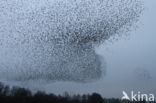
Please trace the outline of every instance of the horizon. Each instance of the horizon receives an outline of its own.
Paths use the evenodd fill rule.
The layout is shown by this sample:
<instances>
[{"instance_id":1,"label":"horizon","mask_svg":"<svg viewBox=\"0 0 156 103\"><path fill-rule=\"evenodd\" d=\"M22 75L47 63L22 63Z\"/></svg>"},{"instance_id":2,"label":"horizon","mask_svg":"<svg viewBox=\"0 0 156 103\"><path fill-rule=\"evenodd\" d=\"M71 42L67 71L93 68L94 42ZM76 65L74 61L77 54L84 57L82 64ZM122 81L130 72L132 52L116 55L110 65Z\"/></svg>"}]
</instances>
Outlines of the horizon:
<instances>
[{"instance_id":1,"label":"horizon","mask_svg":"<svg viewBox=\"0 0 156 103\"><path fill-rule=\"evenodd\" d=\"M0 81L11 86L18 86L28 88L33 92L39 90L44 91L47 93L62 94L65 92L72 94L83 94L92 93L96 92L107 98L122 98L122 91L126 91L128 93L132 91L144 93L148 94L151 93L156 95L156 74L155 76L156 70L156 34L155 36L156 31L155 27L156 23L156 16L155 12L156 8L156 1L152 0L148 1L143 0L144 9L142 13L136 15L136 17L140 16L138 21L135 26L130 27L131 31L126 31L130 24L126 27L122 28L127 32L121 32L122 36L113 34L113 37L104 37L101 33L100 37L96 36L93 32L93 38L89 32L88 28L92 25L97 22L96 20L103 17L102 14L97 6L95 4L97 3L91 5L98 11L99 10L100 14L97 13L95 17L90 16L86 17L82 16L83 12L87 15L86 11L82 11L80 18L85 21L89 19L93 21L93 23L88 24L88 20L86 23L82 22L84 27L87 25L86 30L81 32L87 34L83 37L79 37L71 36L68 41L64 40L60 42L59 41L60 45L54 45L51 50L51 43L45 43L41 41L41 44L37 42L29 44L19 46L19 49L12 51L12 48L16 48L18 44L19 38L24 38L17 34L17 40L17 45L11 37L6 39L5 43L2 47L0 38ZM48 2L42 2L31 4L32 2L25 1L27 4L21 9L31 11L27 6L31 6L31 9L37 8L32 16L27 15L23 17L23 14L21 17L25 18L29 17L31 25L26 25L26 28L19 27L23 24L17 24L13 22L12 26L16 28L12 30L12 29L6 26L10 26L7 19L11 21L14 16L6 18L0 15L0 18L4 18L0 22L5 25L0 25L0 36L5 37L3 32L6 28L6 34L11 31L16 32L22 30L27 33L33 28L30 34L36 32L40 34L42 32L38 31L43 25L43 33L54 31L57 37L58 32L55 26L49 27L45 27L46 23L47 22L43 20L51 21L47 18L47 12L49 12L44 6L48 5L48 8L50 4L46 4ZM73 24L76 22L72 19L67 21L71 21L72 28L71 33L75 32L79 26L79 24ZM36 12L41 5L44 5L41 10L45 11L45 18L40 18L42 17L40 13ZM63 26L65 18L64 16L62 21L61 17L62 16L58 17ZM63 11L60 10L67 10L58 7L58 11L54 9L55 12L61 11L63 16ZM45 25L35 24L36 20L40 23L41 19ZM24 62L24 67L29 69L20 70ZM54 40L53 44L57 43L53 37L49 40ZM27 19L23 19L26 20L20 23L26 24ZM96 12L92 8L91 13L93 16L92 12ZM96 31L100 27L94 27ZM128 21L130 17L124 18ZM67 30L61 29L63 33ZM91 7L87 6L86 9L90 9ZM34 17L34 14L38 15L38 17ZM32 44L40 48L33 47ZM53 55L56 57L51 57L48 55ZM77 41L73 42L76 37ZM33 69L29 70L32 65ZM41 69L45 66L45 70ZM3 10L0 6L0 11ZM137 13L140 11L137 8ZM54 25L57 21L54 20ZM8 40L10 44L7 45ZM72 47L71 44L75 44ZM33 53L33 52L39 51L33 54ZM8 65L4 64L8 62ZM53 66L53 70L50 68ZM39 26L37 29L36 25ZM52 2L56 0L51 0ZM70 5L71 5L68 0L67 0ZM19 2L19 7L21 6ZM21 60L21 55L23 57ZM15 43L15 45L11 43ZM21 70L22 72L18 72ZM43 48L39 47L42 46ZM64 67L60 66L63 65Z\"/></svg>"}]
</instances>

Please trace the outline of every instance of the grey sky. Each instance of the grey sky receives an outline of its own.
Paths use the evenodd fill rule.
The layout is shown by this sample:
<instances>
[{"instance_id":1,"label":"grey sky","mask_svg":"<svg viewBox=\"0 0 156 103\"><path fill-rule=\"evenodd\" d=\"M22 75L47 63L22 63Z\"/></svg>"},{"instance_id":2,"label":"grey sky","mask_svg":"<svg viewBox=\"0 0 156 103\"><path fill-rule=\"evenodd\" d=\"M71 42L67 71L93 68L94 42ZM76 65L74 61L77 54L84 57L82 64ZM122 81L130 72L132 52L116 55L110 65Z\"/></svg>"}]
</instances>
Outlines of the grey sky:
<instances>
[{"instance_id":1,"label":"grey sky","mask_svg":"<svg viewBox=\"0 0 156 103\"><path fill-rule=\"evenodd\" d=\"M140 20L139 26L140 27L135 30L129 33L132 34L126 38L121 39L116 42L112 43L107 43L107 45L101 45L98 49L97 47L97 52L102 56L104 56L105 60L107 63L107 71L106 76L105 76L100 80L96 82L83 84L79 83L67 82L58 82L50 84L44 87L45 90L49 91L56 93L63 93L63 91L68 91L71 93L87 93L96 92L100 93L104 96L109 97L121 97L122 90L129 91L133 90L137 92L138 91L142 92L143 93L155 93L156 95L156 81L155 83L156 77L156 27L155 29L156 21L156 1L154 0L146 0L145 3L145 10ZM148 71L151 77L150 79L146 79L141 80L135 76L135 69L138 69L136 68L141 68L144 70Z\"/></svg>"},{"instance_id":2,"label":"grey sky","mask_svg":"<svg viewBox=\"0 0 156 103\"><path fill-rule=\"evenodd\" d=\"M19 81L23 81L39 79L59 81L68 81L83 82L96 80L102 76L101 67L105 67L103 62L101 64L101 58L95 52L94 46L99 45L113 36L121 36L121 32L125 32L134 22L134 25L139 16L142 10L141 8L140 1L136 0L118 0L120 1L112 0L102 0L104 1L99 0L95 1L89 0L66 0L68 1L60 0L46 0L48 1L41 0L37 1L35 0L27 1L19 0L15 1L14 0L10 1L1 1L0 24L0 34L1 38L0 43L0 67L1 71L0 74L0 78Z\"/></svg>"},{"instance_id":3,"label":"grey sky","mask_svg":"<svg viewBox=\"0 0 156 103\"><path fill-rule=\"evenodd\" d=\"M34 82L33 81L28 84L22 84L23 86L30 87L34 90L44 90L48 92L56 93L57 94L61 93L61 94L66 91L72 94L79 93L81 94L86 93L98 92L99 93L106 97L121 97L122 94L121 94L123 90L128 91L129 91L133 90L137 92L138 91L145 93L155 93L156 95L156 74L155 76L156 70L156 34L155 36L156 30L155 26L156 24L156 19L155 21L156 15L156 1L154 0L144 0L145 4L145 10L143 14L140 19L140 21L138 25L140 27L135 30L131 31L129 36L124 38L119 38L121 39L113 43L108 42L96 48L96 52L103 57L107 65L106 75L105 75L99 80L95 82L87 83L65 82L48 82L42 81L34 84ZM10 84L15 84L14 82L10 82ZM32 6L28 4L30 7Z\"/></svg>"}]
</instances>

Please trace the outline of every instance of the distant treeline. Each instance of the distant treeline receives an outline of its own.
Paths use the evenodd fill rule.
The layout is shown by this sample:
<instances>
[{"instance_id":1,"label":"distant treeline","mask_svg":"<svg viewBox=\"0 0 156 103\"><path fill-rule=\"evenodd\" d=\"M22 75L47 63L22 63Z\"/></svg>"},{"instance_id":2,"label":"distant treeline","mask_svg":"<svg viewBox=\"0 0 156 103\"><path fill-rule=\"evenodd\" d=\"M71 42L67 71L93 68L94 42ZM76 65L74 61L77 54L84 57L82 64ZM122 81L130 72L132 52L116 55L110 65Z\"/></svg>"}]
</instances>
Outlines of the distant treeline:
<instances>
[{"instance_id":1,"label":"distant treeline","mask_svg":"<svg viewBox=\"0 0 156 103\"><path fill-rule=\"evenodd\" d=\"M109 99L103 98L100 94L96 93L84 95L69 95L66 91L63 96L59 95L52 94L47 94L44 92L39 91L34 94L29 90L24 88L14 87L10 88L9 86L5 85L0 82L0 103L146 103L146 101L136 102L127 101L113 98ZM152 103L156 103L156 102L154 102ZM149 103L148 101L147 103Z\"/></svg>"}]
</instances>

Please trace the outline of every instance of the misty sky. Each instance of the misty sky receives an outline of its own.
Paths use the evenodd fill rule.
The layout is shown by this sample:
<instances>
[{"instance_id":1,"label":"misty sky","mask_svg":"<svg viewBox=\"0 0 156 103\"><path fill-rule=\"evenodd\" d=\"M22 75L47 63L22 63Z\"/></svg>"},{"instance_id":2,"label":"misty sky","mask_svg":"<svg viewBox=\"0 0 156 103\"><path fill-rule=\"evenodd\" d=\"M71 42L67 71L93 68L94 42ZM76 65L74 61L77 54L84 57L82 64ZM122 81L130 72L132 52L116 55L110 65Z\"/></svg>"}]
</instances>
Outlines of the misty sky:
<instances>
[{"instance_id":1,"label":"misty sky","mask_svg":"<svg viewBox=\"0 0 156 103\"><path fill-rule=\"evenodd\" d=\"M86 93L97 92L102 94L103 96L108 97L121 97L122 94L121 94L123 90L128 91L129 91L133 90L137 92L139 91L142 93L155 93L156 95L156 74L155 76L156 70L156 34L155 36L156 30L155 26L156 24L156 5L156 1L154 0L144 0L145 4L145 10L140 20L139 24L139 28L138 28L130 33L131 35L125 38L123 38L113 43L109 43L102 45L98 48L96 49L97 53L104 57L107 64L107 66L106 75L101 79L96 82L82 84L84 83L64 82L58 82L50 84L46 85L48 86L43 86L43 89L56 93L64 93L61 91L68 91L72 94L77 93ZM137 70L138 68L138 73L136 72Z\"/></svg>"},{"instance_id":2,"label":"misty sky","mask_svg":"<svg viewBox=\"0 0 156 103\"><path fill-rule=\"evenodd\" d=\"M106 70L104 69L105 73L102 78L96 81L92 82L82 83L84 82L64 82L58 81L54 82L46 81L38 82L29 81L29 84L26 82L22 84L25 87L29 87L33 90L44 90L51 93L61 94L66 91L70 93L71 94L80 93L80 94L96 92L101 94L105 97L119 97L119 99L122 95L122 91L129 91L133 90L137 92L139 91L142 93L152 93L156 94L156 74L155 76L156 70L156 37L155 32L156 34L156 19L155 21L156 15L156 0L144 0L145 9L142 15L138 24L138 28L134 29L130 32L129 33L130 35L121 38L120 37L118 41L113 41L113 43L109 42L106 42L98 47L95 48L97 54L104 58L103 63L106 63ZM13 80L10 84L16 84ZM86 58L90 59L89 54ZM95 55L93 54L91 53L91 55ZM47 58L50 59L52 58Z\"/></svg>"}]
</instances>

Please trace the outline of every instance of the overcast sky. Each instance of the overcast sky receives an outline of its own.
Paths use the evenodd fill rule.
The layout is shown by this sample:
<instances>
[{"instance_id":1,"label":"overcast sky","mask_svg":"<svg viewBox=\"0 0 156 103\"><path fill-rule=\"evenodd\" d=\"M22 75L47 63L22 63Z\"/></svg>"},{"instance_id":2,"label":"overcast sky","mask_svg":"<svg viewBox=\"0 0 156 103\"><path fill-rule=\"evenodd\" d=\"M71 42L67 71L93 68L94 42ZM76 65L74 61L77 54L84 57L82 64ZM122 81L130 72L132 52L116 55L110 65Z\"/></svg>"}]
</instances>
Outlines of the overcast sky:
<instances>
[{"instance_id":1,"label":"overcast sky","mask_svg":"<svg viewBox=\"0 0 156 103\"><path fill-rule=\"evenodd\" d=\"M112 42L114 43L107 42L95 48L97 53L98 54L102 57L104 58L104 63L106 63L107 69L106 67L106 72L102 78L96 81L87 83L67 82L42 82L42 84L33 82L29 84L24 84L23 82L23 86L28 86L32 88L34 90L44 90L48 92L59 94L61 94L66 91L72 94L78 93L83 94L95 92L102 94L105 97L119 97L119 99L122 95L122 91L129 91L134 90L134 92L138 92L139 91L142 93L152 93L156 94L156 74L155 76L156 70L156 34L155 36L156 30L156 19L155 21L156 15L156 0L144 0L145 9L142 15L138 24L138 29L133 29L130 33L129 31L130 36L121 38L117 41ZM11 83L9 84L14 84L14 81ZM9 60L13 63L14 61Z\"/></svg>"},{"instance_id":2,"label":"overcast sky","mask_svg":"<svg viewBox=\"0 0 156 103\"><path fill-rule=\"evenodd\" d=\"M102 94L103 96L108 97L120 97L122 96L122 92L123 90L128 91L134 90L136 92L140 91L142 93L155 93L156 95L156 74L155 76L156 70L156 18L156 0L144 0L145 4L145 10L140 20L139 24L139 28L129 33L132 34L125 39L125 38L123 38L117 41L118 42L104 44L100 46L100 47L96 49L97 53L104 57L107 64L107 68L106 75L101 79L96 82L82 84L84 83L64 82L58 82L50 84L43 86L43 90L45 90L56 93L62 93L65 91L67 91L74 94L75 93L88 93L97 92Z\"/></svg>"}]
</instances>

